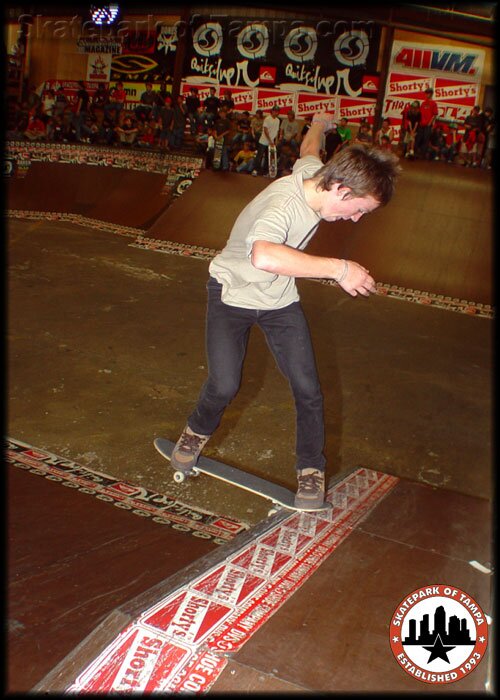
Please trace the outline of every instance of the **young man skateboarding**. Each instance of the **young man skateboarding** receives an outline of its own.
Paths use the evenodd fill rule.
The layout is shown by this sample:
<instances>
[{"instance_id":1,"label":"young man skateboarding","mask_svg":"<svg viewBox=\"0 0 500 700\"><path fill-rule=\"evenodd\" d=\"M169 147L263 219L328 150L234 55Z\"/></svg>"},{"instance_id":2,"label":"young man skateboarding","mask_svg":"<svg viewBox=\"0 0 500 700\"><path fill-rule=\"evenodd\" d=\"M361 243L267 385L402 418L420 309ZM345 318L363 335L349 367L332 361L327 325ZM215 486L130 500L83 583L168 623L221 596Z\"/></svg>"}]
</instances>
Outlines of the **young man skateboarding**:
<instances>
[{"instance_id":1,"label":"young man skateboarding","mask_svg":"<svg viewBox=\"0 0 500 700\"><path fill-rule=\"evenodd\" d=\"M290 383L296 406L296 465L298 484L294 505L300 508L320 507L324 502L325 477L323 402L310 335L295 283L296 278L333 278L350 296L367 295L376 291L374 280L363 266L353 261L311 255L302 252L314 234L321 219L331 222L350 219L356 222L364 215L386 204L392 196L399 167L398 160L393 154L361 145L344 148L324 166L319 157L322 134L334 125L330 114L315 115L312 125L301 144L300 155L291 174L272 183L251 201L238 216L225 247L211 262L209 270L206 341L208 360L208 378L203 387L196 407L190 416L172 454L171 463L175 470L190 471L208 440L218 426L226 408L238 391L250 328L255 323L262 329L279 368Z\"/></svg>"}]
</instances>

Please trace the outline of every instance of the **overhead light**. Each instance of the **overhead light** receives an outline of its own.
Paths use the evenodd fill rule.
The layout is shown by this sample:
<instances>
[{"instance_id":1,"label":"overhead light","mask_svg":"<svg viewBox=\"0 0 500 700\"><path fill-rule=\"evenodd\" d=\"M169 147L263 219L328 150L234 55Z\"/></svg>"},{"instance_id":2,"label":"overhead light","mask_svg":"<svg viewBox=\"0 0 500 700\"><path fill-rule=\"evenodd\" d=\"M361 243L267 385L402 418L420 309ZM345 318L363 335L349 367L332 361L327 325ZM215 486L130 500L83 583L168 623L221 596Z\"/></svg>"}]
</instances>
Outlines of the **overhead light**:
<instances>
[{"instance_id":1,"label":"overhead light","mask_svg":"<svg viewBox=\"0 0 500 700\"><path fill-rule=\"evenodd\" d=\"M111 5L97 6L91 6L91 17L94 24L100 26L113 24L117 19L119 12L119 8L118 4L109 4Z\"/></svg>"}]
</instances>

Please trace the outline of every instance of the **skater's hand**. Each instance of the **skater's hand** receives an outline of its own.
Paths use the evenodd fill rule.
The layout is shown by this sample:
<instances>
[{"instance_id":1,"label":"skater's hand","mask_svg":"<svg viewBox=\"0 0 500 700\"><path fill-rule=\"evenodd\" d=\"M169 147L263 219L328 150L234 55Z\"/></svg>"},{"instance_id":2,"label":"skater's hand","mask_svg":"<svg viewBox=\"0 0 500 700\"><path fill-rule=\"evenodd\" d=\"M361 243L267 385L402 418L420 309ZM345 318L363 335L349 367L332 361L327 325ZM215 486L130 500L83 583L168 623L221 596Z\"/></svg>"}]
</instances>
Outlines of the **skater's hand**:
<instances>
[{"instance_id":1,"label":"skater's hand","mask_svg":"<svg viewBox=\"0 0 500 700\"><path fill-rule=\"evenodd\" d=\"M344 269L340 277L336 280L341 287L349 294L354 297L360 294L368 296L372 293L376 293L376 287L374 279L370 275L368 270L358 263L354 261L349 260L344 262Z\"/></svg>"},{"instance_id":2,"label":"skater's hand","mask_svg":"<svg viewBox=\"0 0 500 700\"><path fill-rule=\"evenodd\" d=\"M322 125L324 133L330 130L334 127L334 114L324 111L322 112L318 112L314 115L312 120L312 124L316 124L318 123Z\"/></svg>"}]
</instances>

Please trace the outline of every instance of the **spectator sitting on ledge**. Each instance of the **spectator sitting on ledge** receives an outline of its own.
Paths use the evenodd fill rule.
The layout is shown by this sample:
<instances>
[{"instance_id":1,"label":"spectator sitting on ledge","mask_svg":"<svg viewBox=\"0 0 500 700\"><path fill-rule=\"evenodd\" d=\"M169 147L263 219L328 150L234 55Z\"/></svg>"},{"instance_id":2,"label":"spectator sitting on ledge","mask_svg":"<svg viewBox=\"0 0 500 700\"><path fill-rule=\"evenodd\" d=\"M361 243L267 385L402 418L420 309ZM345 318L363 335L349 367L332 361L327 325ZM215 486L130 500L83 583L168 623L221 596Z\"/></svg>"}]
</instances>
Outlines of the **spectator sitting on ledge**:
<instances>
[{"instance_id":1,"label":"spectator sitting on ledge","mask_svg":"<svg viewBox=\"0 0 500 700\"><path fill-rule=\"evenodd\" d=\"M115 128L115 130L119 137L120 143L127 145L132 145L136 138L138 130L137 126L134 123L130 115L124 117L122 125Z\"/></svg>"}]
</instances>

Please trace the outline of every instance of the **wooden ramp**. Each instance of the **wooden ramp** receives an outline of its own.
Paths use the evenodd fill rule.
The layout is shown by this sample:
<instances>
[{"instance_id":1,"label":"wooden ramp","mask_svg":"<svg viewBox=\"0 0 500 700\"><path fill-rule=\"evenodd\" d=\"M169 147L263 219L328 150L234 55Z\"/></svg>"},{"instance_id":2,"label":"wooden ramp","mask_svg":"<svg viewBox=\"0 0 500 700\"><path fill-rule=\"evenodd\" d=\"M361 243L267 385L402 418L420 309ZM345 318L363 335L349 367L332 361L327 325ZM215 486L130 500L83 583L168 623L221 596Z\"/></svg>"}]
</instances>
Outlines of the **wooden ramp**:
<instances>
[{"instance_id":1,"label":"wooden ramp","mask_svg":"<svg viewBox=\"0 0 500 700\"><path fill-rule=\"evenodd\" d=\"M368 267L376 281L479 303L492 304L492 273L493 185L491 173L441 163L405 162L396 193L390 204L357 222L321 223L318 232L307 248L309 253L352 259ZM271 182L262 177L204 171L182 197L160 216L147 232L148 237L216 249L222 248L241 209Z\"/></svg>"}]
</instances>

